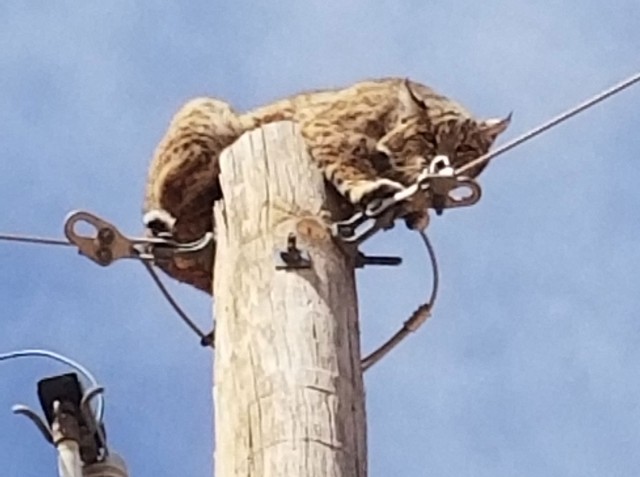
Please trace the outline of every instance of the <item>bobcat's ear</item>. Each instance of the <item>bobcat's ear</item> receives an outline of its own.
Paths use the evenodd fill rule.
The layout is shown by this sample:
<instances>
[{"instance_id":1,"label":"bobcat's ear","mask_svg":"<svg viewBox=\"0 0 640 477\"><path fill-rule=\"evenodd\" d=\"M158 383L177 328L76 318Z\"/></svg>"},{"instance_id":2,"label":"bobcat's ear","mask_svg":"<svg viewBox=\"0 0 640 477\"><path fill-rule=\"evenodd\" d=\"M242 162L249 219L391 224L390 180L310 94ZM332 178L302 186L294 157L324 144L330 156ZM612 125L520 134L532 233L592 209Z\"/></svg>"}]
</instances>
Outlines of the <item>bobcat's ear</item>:
<instances>
[{"instance_id":1,"label":"bobcat's ear","mask_svg":"<svg viewBox=\"0 0 640 477\"><path fill-rule=\"evenodd\" d=\"M410 116L424 112L427 108L425 103L416 93L412 88L410 80L406 78L403 83L403 84L399 89L399 101L401 110L404 116Z\"/></svg>"},{"instance_id":2,"label":"bobcat's ear","mask_svg":"<svg viewBox=\"0 0 640 477\"><path fill-rule=\"evenodd\" d=\"M482 121L479 124L479 128L483 135L493 141L497 138L497 136L504 132L510 124L512 116L512 113L508 113L510 114L504 118L494 118Z\"/></svg>"}]
</instances>

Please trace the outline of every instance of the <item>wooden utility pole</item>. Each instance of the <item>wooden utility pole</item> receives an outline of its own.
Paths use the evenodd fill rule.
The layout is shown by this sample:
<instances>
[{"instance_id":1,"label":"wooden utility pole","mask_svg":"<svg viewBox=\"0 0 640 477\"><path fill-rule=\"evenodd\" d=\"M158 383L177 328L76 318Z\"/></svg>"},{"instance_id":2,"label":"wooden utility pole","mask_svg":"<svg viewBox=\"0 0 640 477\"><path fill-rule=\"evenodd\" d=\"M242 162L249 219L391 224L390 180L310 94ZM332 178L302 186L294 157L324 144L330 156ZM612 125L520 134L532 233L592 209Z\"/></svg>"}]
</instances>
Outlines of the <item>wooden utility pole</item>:
<instances>
[{"instance_id":1,"label":"wooden utility pole","mask_svg":"<svg viewBox=\"0 0 640 477\"><path fill-rule=\"evenodd\" d=\"M353 267L331 238L320 217L322 208L334 212L338 209L327 196L321 174L311 160L296 126L290 122L279 122L245 134L221 155L221 182L224 198L215 208L217 243L214 283L216 329L214 380L215 424L215 477L367 477L365 403L361 368L357 305ZM311 269L277 269L279 252L286 251L290 233L296 238L296 246L310 255Z\"/></svg>"}]
</instances>

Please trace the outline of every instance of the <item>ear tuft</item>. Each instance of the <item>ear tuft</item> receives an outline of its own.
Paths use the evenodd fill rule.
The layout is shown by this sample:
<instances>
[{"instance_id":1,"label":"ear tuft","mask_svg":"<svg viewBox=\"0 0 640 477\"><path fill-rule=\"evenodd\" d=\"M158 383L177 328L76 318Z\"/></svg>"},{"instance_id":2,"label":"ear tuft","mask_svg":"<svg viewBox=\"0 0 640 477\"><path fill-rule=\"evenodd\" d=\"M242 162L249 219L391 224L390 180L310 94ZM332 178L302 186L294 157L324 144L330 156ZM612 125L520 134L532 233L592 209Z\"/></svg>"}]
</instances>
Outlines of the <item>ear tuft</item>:
<instances>
[{"instance_id":1,"label":"ear tuft","mask_svg":"<svg viewBox=\"0 0 640 477\"><path fill-rule=\"evenodd\" d=\"M407 77L403 83L403 87L400 88L399 95L400 104L403 111L406 115L410 115L417 114L426 110L427 108L425 103L416 93L412 87L410 81Z\"/></svg>"},{"instance_id":2,"label":"ear tuft","mask_svg":"<svg viewBox=\"0 0 640 477\"><path fill-rule=\"evenodd\" d=\"M494 118L482 121L480 124L480 128L483 133L484 134L492 139L494 139L499 135L505 131L509 125L511 121L513 113L511 111L506 117L502 118Z\"/></svg>"}]
</instances>

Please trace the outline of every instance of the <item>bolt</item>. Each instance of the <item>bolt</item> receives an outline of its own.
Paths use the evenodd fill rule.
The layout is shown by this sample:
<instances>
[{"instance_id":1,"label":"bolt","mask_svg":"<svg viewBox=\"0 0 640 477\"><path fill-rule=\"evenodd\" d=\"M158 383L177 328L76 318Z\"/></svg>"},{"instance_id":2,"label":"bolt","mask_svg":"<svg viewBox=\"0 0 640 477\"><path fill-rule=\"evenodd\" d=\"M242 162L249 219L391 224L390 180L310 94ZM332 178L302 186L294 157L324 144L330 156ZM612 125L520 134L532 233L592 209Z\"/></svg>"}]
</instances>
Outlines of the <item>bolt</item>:
<instances>
[{"instance_id":1,"label":"bolt","mask_svg":"<svg viewBox=\"0 0 640 477\"><path fill-rule=\"evenodd\" d=\"M107 265L112 262L113 257L112 253L110 249L103 247L101 247L96 250L96 256L100 264L105 265Z\"/></svg>"},{"instance_id":2,"label":"bolt","mask_svg":"<svg viewBox=\"0 0 640 477\"><path fill-rule=\"evenodd\" d=\"M99 229L97 236L98 240L102 243L106 245L110 245L114 240L115 239L115 235L112 229L106 227L102 227L104 228Z\"/></svg>"}]
</instances>

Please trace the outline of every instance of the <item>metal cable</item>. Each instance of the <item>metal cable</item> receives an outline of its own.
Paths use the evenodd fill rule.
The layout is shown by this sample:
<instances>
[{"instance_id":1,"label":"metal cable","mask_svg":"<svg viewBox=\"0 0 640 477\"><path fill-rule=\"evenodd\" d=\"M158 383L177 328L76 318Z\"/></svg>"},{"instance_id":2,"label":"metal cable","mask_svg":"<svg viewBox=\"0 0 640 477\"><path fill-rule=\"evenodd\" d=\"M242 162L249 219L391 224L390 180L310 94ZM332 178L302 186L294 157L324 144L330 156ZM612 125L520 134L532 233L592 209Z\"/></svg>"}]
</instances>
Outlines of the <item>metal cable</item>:
<instances>
[{"instance_id":1,"label":"metal cable","mask_svg":"<svg viewBox=\"0 0 640 477\"><path fill-rule=\"evenodd\" d=\"M63 355L52 351L39 349L29 349L25 350L21 350L0 354L0 361L4 361L14 359L26 357L43 357L51 359L66 365L76 370L85 377L92 387L97 387L99 386L97 381L93 374L86 368L79 363ZM97 417L96 421L102 424L104 412L104 398L101 393L98 397L95 414Z\"/></svg>"},{"instance_id":2,"label":"metal cable","mask_svg":"<svg viewBox=\"0 0 640 477\"><path fill-rule=\"evenodd\" d=\"M207 346L214 347L212 336L213 332L209 334L204 333L178 304L168 290L156 272L151 263L141 260L141 262L147 270L149 274L160 290L165 298L187 326L200 337L202 346Z\"/></svg>"},{"instance_id":3,"label":"metal cable","mask_svg":"<svg viewBox=\"0 0 640 477\"><path fill-rule=\"evenodd\" d=\"M462 175L467 171L484 163L514 148L527 141L552 128L570 118L590 108L600 102L616 94L640 81L640 73L638 73L583 102L571 109L559 115L492 151L462 166L455 171L456 175Z\"/></svg>"},{"instance_id":4,"label":"metal cable","mask_svg":"<svg viewBox=\"0 0 640 477\"><path fill-rule=\"evenodd\" d=\"M62 239L57 239L32 236L9 234L0 234L0 241L10 241L28 243L42 244L47 245L51 245L72 246L73 244L66 240Z\"/></svg>"},{"instance_id":5,"label":"metal cable","mask_svg":"<svg viewBox=\"0 0 640 477\"><path fill-rule=\"evenodd\" d=\"M432 270L432 287L428 301L419 306L410 317L397 332L382 345L363 359L361 362L363 372L367 370L383 358L412 332L414 332L430 317L437 295L439 287L439 270L435 251L427 235L424 231L418 231L423 242L427 250Z\"/></svg>"},{"instance_id":6,"label":"metal cable","mask_svg":"<svg viewBox=\"0 0 640 477\"><path fill-rule=\"evenodd\" d=\"M203 333L178 304L169 291L165 286L153 268L152 264L147 261L140 258L140 260L147 270L155 283L162 293L165 298L180 317L200 338L202 346L209 346L213 347L213 332L208 334ZM56 239L41 237L24 235L10 234L0 234L0 241L7 241L48 245L76 246L65 239Z\"/></svg>"}]
</instances>

